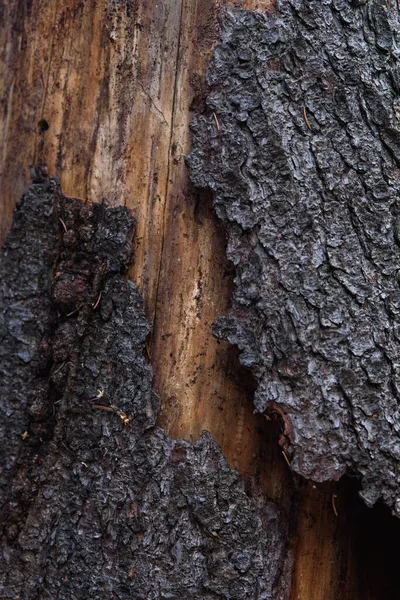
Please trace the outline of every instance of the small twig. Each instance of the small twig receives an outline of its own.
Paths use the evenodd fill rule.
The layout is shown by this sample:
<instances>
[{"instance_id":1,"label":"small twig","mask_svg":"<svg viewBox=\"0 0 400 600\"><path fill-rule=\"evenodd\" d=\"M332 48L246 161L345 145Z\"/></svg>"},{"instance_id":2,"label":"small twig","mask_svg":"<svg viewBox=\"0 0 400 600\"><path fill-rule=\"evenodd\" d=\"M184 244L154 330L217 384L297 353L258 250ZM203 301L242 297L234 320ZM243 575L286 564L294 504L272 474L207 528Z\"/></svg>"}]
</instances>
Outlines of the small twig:
<instances>
[{"instance_id":1,"label":"small twig","mask_svg":"<svg viewBox=\"0 0 400 600\"><path fill-rule=\"evenodd\" d=\"M291 464L287 455L285 451L283 450L282 449L282 453L284 457L284 458L290 469L291 469Z\"/></svg>"},{"instance_id":2,"label":"small twig","mask_svg":"<svg viewBox=\"0 0 400 600\"><path fill-rule=\"evenodd\" d=\"M332 505L335 516L338 517L338 514L336 506L336 501L337 495L336 494L332 494Z\"/></svg>"},{"instance_id":3,"label":"small twig","mask_svg":"<svg viewBox=\"0 0 400 600\"><path fill-rule=\"evenodd\" d=\"M66 317L69 317L73 315L79 311L82 307L83 306L81 303L81 305L77 307L77 308L70 312L71 313L66 314Z\"/></svg>"},{"instance_id":4,"label":"small twig","mask_svg":"<svg viewBox=\"0 0 400 600\"><path fill-rule=\"evenodd\" d=\"M64 229L65 233L68 233L68 231L65 223L61 217L59 217L59 221L60 221Z\"/></svg>"},{"instance_id":5,"label":"small twig","mask_svg":"<svg viewBox=\"0 0 400 600\"><path fill-rule=\"evenodd\" d=\"M218 133L220 133L221 130L219 122L215 112L213 112L213 114L216 125Z\"/></svg>"},{"instance_id":6,"label":"small twig","mask_svg":"<svg viewBox=\"0 0 400 600\"><path fill-rule=\"evenodd\" d=\"M52 376L53 376L59 372L65 365L67 361L64 361L53 371Z\"/></svg>"},{"instance_id":7,"label":"small twig","mask_svg":"<svg viewBox=\"0 0 400 600\"><path fill-rule=\"evenodd\" d=\"M312 131L311 126L308 119L305 105L303 110L304 118L306 124L310 131Z\"/></svg>"},{"instance_id":8,"label":"small twig","mask_svg":"<svg viewBox=\"0 0 400 600\"><path fill-rule=\"evenodd\" d=\"M108 412L112 412L115 413L116 411L113 407L109 406L94 404L93 407L95 409L103 410Z\"/></svg>"},{"instance_id":9,"label":"small twig","mask_svg":"<svg viewBox=\"0 0 400 600\"><path fill-rule=\"evenodd\" d=\"M68 448L66 444L63 442L60 443L66 448L66 449L69 453L73 454L73 453L70 448Z\"/></svg>"},{"instance_id":10,"label":"small twig","mask_svg":"<svg viewBox=\"0 0 400 600\"><path fill-rule=\"evenodd\" d=\"M103 389L99 389L96 396L93 396L88 399L90 401L97 400L103 398L105 393Z\"/></svg>"},{"instance_id":11,"label":"small twig","mask_svg":"<svg viewBox=\"0 0 400 600\"><path fill-rule=\"evenodd\" d=\"M100 291L99 295L94 305L92 305L93 310L97 310L96 309L98 306L100 302L102 295L102 291Z\"/></svg>"},{"instance_id":12,"label":"small twig","mask_svg":"<svg viewBox=\"0 0 400 600\"><path fill-rule=\"evenodd\" d=\"M120 418L123 425L127 425L129 423L129 419L128 415L124 412L120 411L117 407L111 405L111 406L100 405L96 404L97 405L93 405L93 408L106 411L108 412L112 412L118 415Z\"/></svg>"}]
</instances>

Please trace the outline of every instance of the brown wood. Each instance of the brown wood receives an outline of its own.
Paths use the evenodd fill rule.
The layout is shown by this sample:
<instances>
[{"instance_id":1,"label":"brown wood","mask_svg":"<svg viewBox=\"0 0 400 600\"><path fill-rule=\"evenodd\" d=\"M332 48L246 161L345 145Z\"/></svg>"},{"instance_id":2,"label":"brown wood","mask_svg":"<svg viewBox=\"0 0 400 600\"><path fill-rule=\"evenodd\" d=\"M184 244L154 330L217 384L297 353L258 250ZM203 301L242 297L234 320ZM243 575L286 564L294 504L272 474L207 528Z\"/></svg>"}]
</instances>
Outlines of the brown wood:
<instances>
[{"instance_id":1,"label":"brown wood","mask_svg":"<svg viewBox=\"0 0 400 600\"><path fill-rule=\"evenodd\" d=\"M64 194L100 202L129 205L137 219L136 255L131 277L141 288L153 330L149 346L157 390L163 403L160 423L172 436L194 440L206 428L217 440L229 462L246 476L255 475L267 495L281 503L291 519L295 565L292 600L367 600L396 597L390 576L389 553L382 547L395 527L384 512L366 510L357 498L354 484L316 486L294 478L277 445L277 425L252 412L251 383L239 367L234 350L212 338L211 323L228 309L232 285L232 271L225 258L224 235L213 213L211 198L190 188L183 157L190 149L189 125L192 105L202 104L205 70L219 35L218 14L223 3L219 0L126 0L119 2L108 0L10 0L0 4L2 14L0 83L2 152L0 165L1 225L2 241L9 227L13 206L29 183L29 165L43 161L51 174L60 177ZM274 9L274 1L243 0L227 4L266 11ZM368 529L373 537L363 544L363 529ZM335 492L338 517L331 503Z\"/></svg>"}]
</instances>

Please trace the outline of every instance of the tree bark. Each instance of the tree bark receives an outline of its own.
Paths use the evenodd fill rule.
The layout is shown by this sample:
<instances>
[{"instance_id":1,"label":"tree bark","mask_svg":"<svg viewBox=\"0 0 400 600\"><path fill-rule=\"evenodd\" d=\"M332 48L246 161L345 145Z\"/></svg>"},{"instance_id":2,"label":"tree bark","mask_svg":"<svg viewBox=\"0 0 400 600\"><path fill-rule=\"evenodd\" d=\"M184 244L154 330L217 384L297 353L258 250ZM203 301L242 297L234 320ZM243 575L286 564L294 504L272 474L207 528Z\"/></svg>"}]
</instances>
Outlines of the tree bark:
<instances>
[{"instance_id":1,"label":"tree bark","mask_svg":"<svg viewBox=\"0 0 400 600\"><path fill-rule=\"evenodd\" d=\"M160 404L151 387L151 369L144 357L145 340L149 331L138 289L132 282L120 279L132 256L132 217L125 207L108 208L62 197L55 180L47 179L32 186L16 210L14 223L4 249L1 276L3 282L1 332L1 482L2 565L0 569L0 589L2 598L138 598L149 599L170 598L288 598L287 528L283 516L274 504L247 492L238 474L228 467L211 435L205 432L195 444L170 439L163 431L154 428Z\"/></svg>"},{"instance_id":2,"label":"tree bark","mask_svg":"<svg viewBox=\"0 0 400 600\"><path fill-rule=\"evenodd\" d=\"M133 263L128 274L143 294L145 311L152 329L148 349L154 371L154 387L162 403L158 422L172 438L198 439L203 429L210 431L230 465L247 477L254 477L266 496L276 502L287 516L294 564L290 597L303 600L352 599L397 598L395 552L392 548L398 525L381 509L368 510L356 499L357 485L345 480L335 484L309 484L290 471L278 446L279 424L252 413L253 383L241 369L234 350L225 342L217 341L211 334L211 323L228 312L233 288L232 268L226 259L224 233L213 214L211 194L194 190L189 183L183 157L190 151L189 125L193 111L203 110L206 94L205 71L220 35L218 14L223 3L216 0L198 3L187 0L157 2L62 2L13 0L2 5L1 51L4 74L0 79L3 151L0 164L1 206L3 241L10 226L14 206L30 183L29 165L46 165L49 173L60 179L64 193L92 202L129 207L136 220ZM248 1L229 3L266 13L277 9L274 2ZM89 415L127 435L119 414ZM27 422L22 415L15 432L23 436ZM158 447L176 447L170 438L163 438ZM213 453L213 444L207 437L199 442ZM332 493L336 495L337 518L332 505ZM26 441L18 438L18 445L27 447ZM57 236L62 233L62 225L58 222ZM149 480L159 481L153 471ZM211 544L220 539L210 535ZM190 446L191 456L199 451ZM126 575L125 564L120 577Z\"/></svg>"},{"instance_id":3,"label":"tree bark","mask_svg":"<svg viewBox=\"0 0 400 600\"><path fill-rule=\"evenodd\" d=\"M230 11L224 20L223 43L217 48L207 76L211 90L207 100L209 115L201 116L193 123L194 150L189 160L193 182L215 191L215 206L228 231L228 256L236 267L235 294L232 313L215 326L216 335L239 346L241 363L253 371L257 382L254 403L257 411L277 410L285 423L281 443L292 458L291 466L304 477L317 481L338 480L348 469L361 477L363 499L372 507L380 498L400 517L400 399L399 290L399 201L400 129L397 105L400 81L397 45L400 23L398 11L376 2L357 4L290 1L282 5L278 15L268 16L249 11Z\"/></svg>"}]
</instances>

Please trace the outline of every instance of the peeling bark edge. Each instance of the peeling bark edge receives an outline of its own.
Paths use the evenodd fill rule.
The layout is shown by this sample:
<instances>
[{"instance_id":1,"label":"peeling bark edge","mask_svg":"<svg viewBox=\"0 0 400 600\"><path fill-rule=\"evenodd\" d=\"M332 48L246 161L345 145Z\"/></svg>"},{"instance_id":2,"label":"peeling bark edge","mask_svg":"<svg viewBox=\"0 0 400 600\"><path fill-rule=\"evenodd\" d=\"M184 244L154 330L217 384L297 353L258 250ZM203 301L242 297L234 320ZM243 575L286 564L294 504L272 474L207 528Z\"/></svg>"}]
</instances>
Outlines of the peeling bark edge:
<instances>
[{"instance_id":1,"label":"peeling bark edge","mask_svg":"<svg viewBox=\"0 0 400 600\"><path fill-rule=\"evenodd\" d=\"M362 496L370 507L380 498L400 516L400 442L399 251L400 125L399 10L396 2L331 0L317 1L290 0L278 3L277 13L265 15L251 11L233 10L224 13L221 44L216 49L206 77L210 91L205 114L197 116L192 123L193 151L187 160L193 184L214 191L216 212L227 228L228 240L227 256L237 268L232 312L215 324L214 333L239 347L241 363L251 369L258 383L254 401L257 411L279 410L286 424L282 441L297 472L315 481L336 480L348 470L362 477Z\"/></svg>"},{"instance_id":2,"label":"peeling bark edge","mask_svg":"<svg viewBox=\"0 0 400 600\"><path fill-rule=\"evenodd\" d=\"M175 598L285 600L289 595L290 561L287 552L287 523L277 506L257 494L246 492L243 480L227 464L212 436L205 431L195 444L170 439L164 432L154 427L160 404L151 387L152 371L143 354L149 327L144 315L142 298L137 287L122 277L132 257L133 220L127 208L87 204L63 196L56 180L46 179L32 186L17 208L1 261L0 365L1 529L0 597L25 600L102 598L171 599Z\"/></svg>"}]
</instances>

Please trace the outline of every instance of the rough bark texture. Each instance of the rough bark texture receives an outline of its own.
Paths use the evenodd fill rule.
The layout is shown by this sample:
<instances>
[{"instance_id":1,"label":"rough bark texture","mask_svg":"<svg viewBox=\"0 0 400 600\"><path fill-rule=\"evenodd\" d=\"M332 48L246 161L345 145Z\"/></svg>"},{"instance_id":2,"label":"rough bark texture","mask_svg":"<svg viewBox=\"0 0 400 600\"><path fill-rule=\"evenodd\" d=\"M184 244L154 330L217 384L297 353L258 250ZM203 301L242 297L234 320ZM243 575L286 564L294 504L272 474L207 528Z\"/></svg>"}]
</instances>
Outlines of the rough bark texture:
<instances>
[{"instance_id":1,"label":"rough bark texture","mask_svg":"<svg viewBox=\"0 0 400 600\"><path fill-rule=\"evenodd\" d=\"M277 443L278 425L253 412L252 395L238 366L236 348L212 336L211 323L229 311L233 285L233 270L226 258L226 246L221 224L212 209L212 194L191 187L183 157L190 152L190 122L194 108L204 107L206 69L220 37L219 16L221 6L272 11L278 7L274 0L90 0L0 0L0 140L0 245L11 225L14 207L29 185L29 165L41 161L61 182L65 195L129 206L137 222L134 243L135 260L127 276L140 287L152 333L148 346L154 373L153 386L162 401L158 422L173 437L195 441L205 428L213 434L229 464L246 476L255 476L266 494L283 506L290 519L294 566L291 595L294 600L398 600L397 552L392 549L394 540L400 541L400 518L395 523L380 506L370 511L357 497L358 484L355 479L317 484L293 476ZM337 494L336 505L339 517L333 512L332 493Z\"/></svg>"},{"instance_id":2,"label":"rough bark texture","mask_svg":"<svg viewBox=\"0 0 400 600\"><path fill-rule=\"evenodd\" d=\"M291 0L280 2L276 15L264 15L249 11L233 10L226 14L221 44L216 50L207 76L211 91L207 101L208 111L193 121L193 152L189 158L192 181L215 192L215 208L228 230L228 256L236 268L236 288L231 314L216 323L215 334L239 346L242 364L252 369L258 383L254 404L259 412L274 408L282 414L286 426L281 442L288 447L294 469L305 477L320 481L339 478L348 468L362 477L362 495L369 506L381 497L400 517L400 440L399 247L400 75L398 56L400 21L395 2L327 0L309 1Z\"/></svg>"},{"instance_id":3,"label":"rough bark texture","mask_svg":"<svg viewBox=\"0 0 400 600\"><path fill-rule=\"evenodd\" d=\"M154 427L160 404L151 387L152 371L143 354L149 327L144 315L141 296L135 284L121 278L132 257L133 220L127 208L109 208L64 198L54 178L34 183L17 208L14 223L6 243L1 268L1 418L0 443L2 447L1 499L2 553L0 572L0 597L23 600L108 598L165 599L184 598L283 599L288 595L285 521L276 505L244 489L243 480L227 464L211 435L205 432L195 444L173 440Z\"/></svg>"}]
</instances>

